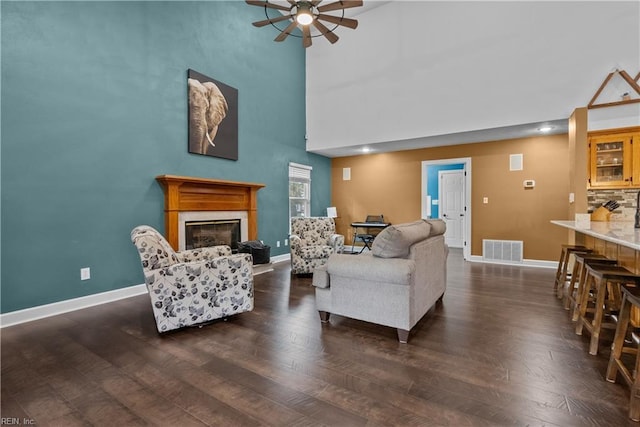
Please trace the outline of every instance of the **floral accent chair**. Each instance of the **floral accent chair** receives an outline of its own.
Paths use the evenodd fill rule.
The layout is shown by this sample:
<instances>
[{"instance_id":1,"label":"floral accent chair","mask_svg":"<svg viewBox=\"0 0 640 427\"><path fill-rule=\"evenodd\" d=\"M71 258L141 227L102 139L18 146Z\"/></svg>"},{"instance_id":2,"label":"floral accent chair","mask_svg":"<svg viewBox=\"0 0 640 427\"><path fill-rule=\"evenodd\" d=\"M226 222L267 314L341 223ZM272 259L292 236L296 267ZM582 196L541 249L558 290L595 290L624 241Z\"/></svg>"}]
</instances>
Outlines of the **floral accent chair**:
<instances>
[{"instance_id":1,"label":"floral accent chair","mask_svg":"<svg viewBox=\"0 0 640 427\"><path fill-rule=\"evenodd\" d=\"M253 310L254 300L252 258L250 254L232 254L229 246L216 246L176 252L159 232L150 226L142 225L132 229L131 240L138 249L158 331L161 333L188 326L200 324L235 314Z\"/></svg>"},{"instance_id":2,"label":"floral accent chair","mask_svg":"<svg viewBox=\"0 0 640 427\"><path fill-rule=\"evenodd\" d=\"M333 218L323 217L293 217L291 221L290 250L291 256L292 273L297 274L305 274L312 273L314 269L325 264L332 253L342 253L344 246L344 236L336 233L335 224Z\"/></svg>"}]
</instances>

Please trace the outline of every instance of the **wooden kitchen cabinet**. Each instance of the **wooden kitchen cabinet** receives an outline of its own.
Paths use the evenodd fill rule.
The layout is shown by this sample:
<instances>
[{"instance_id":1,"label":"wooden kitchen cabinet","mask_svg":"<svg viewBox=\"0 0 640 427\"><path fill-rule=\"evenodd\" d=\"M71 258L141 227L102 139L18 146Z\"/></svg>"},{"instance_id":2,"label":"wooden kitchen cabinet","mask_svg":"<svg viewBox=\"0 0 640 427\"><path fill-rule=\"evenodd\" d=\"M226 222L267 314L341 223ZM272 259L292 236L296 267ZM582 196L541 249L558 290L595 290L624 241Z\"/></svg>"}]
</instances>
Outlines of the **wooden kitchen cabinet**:
<instances>
[{"instance_id":1,"label":"wooden kitchen cabinet","mask_svg":"<svg viewBox=\"0 0 640 427\"><path fill-rule=\"evenodd\" d=\"M640 127L635 127L589 132L589 175L589 188L640 188Z\"/></svg>"}]
</instances>

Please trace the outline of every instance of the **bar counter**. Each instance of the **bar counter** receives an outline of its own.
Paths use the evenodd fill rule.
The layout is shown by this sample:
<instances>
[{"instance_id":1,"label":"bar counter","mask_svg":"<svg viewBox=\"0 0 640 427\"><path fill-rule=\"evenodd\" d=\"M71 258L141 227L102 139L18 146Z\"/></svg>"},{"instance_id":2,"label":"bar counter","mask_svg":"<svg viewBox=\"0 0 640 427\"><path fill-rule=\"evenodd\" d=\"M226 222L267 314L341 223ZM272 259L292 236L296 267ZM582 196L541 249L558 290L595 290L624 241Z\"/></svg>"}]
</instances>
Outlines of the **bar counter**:
<instances>
[{"instance_id":1,"label":"bar counter","mask_svg":"<svg viewBox=\"0 0 640 427\"><path fill-rule=\"evenodd\" d=\"M575 221L553 220L551 223L574 231L576 244L580 244L592 249L597 253L602 254L610 258L617 259L620 264L640 275L640 229L635 229L632 221L625 222L591 221L589 227L577 227Z\"/></svg>"}]
</instances>

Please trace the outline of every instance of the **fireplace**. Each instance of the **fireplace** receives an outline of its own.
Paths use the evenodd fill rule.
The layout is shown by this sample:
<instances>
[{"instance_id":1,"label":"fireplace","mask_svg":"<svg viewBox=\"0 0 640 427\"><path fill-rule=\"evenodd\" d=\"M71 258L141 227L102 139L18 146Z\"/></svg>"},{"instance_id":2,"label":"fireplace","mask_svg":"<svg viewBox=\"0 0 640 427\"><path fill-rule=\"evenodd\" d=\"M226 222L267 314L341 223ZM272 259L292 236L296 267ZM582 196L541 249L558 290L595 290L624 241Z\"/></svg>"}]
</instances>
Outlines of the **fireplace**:
<instances>
[{"instance_id":1,"label":"fireplace","mask_svg":"<svg viewBox=\"0 0 640 427\"><path fill-rule=\"evenodd\" d=\"M237 252L237 243L248 240L248 216L246 212L242 211L197 211L193 212L180 212L178 218L178 250L192 249L200 247L220 245L227 245L231 247L233 252Z\"/></svg>"},{"instance_id":2,"label":"fireplace","mask_svg":"<svg viewBox=\"0 0 640 427\"><path fill-rule=\"evenodd\" d=\"M185 223L185 246L186 250L223 245L231 246L232 252L237 252L237 244L240 239L240 220L214 220L210 221L189 221Z\"/></svg>"},{"instance_id":3,"label":"fireplace","mask_svg":"<svg viewBox=\"0 0 640 427\"><path fill-rule=\"evenodd\" d=\"M206 221L217 221L240 220L240 241L257 240L257 193L259 189L264 188L264 184L218 180L206 178L189 177L170 175L162 175L155 178L164 189L165 199L165 232L167 239L175 250L182 250L186 249L185 240L185 223L191 221L201 222Z\"/></svg>"}]
</instances>

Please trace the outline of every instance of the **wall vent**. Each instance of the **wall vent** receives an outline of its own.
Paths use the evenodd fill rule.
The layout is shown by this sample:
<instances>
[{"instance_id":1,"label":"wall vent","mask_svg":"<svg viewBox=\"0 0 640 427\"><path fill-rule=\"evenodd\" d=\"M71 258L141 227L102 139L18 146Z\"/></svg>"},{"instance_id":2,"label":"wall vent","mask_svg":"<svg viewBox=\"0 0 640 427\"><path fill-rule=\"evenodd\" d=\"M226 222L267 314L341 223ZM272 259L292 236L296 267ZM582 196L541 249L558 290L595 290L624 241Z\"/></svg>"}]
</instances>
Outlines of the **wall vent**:
<instances>
[{"instance_id":1,"label":"wall vent","mask_svg":"<svg viewBox=\"0 0 640 427\"><path fill-rule=\"evenodd\" d=\"M483 239L483 260L488 261L496 261L510 263L523 263L523 241L499 240L493 240Z\"/></svg>"}]
</instances>

